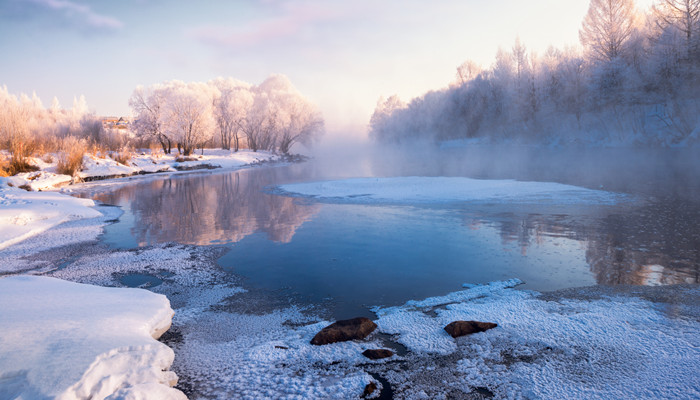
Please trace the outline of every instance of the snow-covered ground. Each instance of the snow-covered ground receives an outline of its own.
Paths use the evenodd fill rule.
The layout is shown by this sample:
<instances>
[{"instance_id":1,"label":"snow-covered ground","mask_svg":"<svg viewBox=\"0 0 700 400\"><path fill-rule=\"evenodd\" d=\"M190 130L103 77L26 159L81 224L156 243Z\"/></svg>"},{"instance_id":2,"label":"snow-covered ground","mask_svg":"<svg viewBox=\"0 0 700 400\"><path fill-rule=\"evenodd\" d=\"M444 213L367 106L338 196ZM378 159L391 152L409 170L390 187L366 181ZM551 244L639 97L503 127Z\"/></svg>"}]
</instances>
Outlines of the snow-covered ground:
<instances>
[{"instance_id":1,"label":"snow-covered ground","mask_svg":"<svg viewBox=\"0 0 700 400\"><path fill-rule=\"evenodd\" d=\"M96 204L90 199L81 199L54 192L30 192L7 185L5 178L0 178L0 250L38 234L62 223L73 220L98 217L103 215L91 207Z\"/></svg>"},{"instance_id":2,"label":"snow-covered ground","mask_svg":"<svg viewBox=\"0 0 700 400\"><path fill-rule=\"evenodd\" d=\"M237 169L252 164L268 161L278 160L281 156L265 151L254 152L249 150L242 150L235 152L219 149L205 149L203 154L194 154L177 162L178 155L152 155L143 153L133 155L124 165L107 156L101 157L93 155L84 155L82 169L77 174L77 181L121 177L147 173L174 172L205 168ZM39 167L40 171L23 173L7 178L7 182L16 187L28 187L35 191L54 189L76 181L73 177L57 173L57 157L51 157L50 162L37 158L30 158L30 163Z\"/></svg>"},{"instance_id":3,"label":"snow-covered ground","mask_svg":"<svg viewBox=\"0 0 700 400\"><path fill-rule=\"evenodd\" d=\"M390 177L388 178L357 178L341 180L288 184L278 186L282 193L287 194L314 197L321 200L360 203L428 203L467 202L491 203L544 204L548 205L565 204L613 204L627 197L620 194L556 183L544 182L524 182L512 180L485 180L460 177Z\"/></svg>"},{"instance_id":4,"label":"snow-covered ground","mask_svg":"<svg viewBox=\"0 0 700 400\"><path fill-rule=\"evenodd\" d=\"M46 398L67 399L102 399L108 397L115 399L185 399L184 394L172 388L178 377L168 369L174 360L174 350L155 340L169 328L173 312L166 297L140 289L108 288L79 284L53 278L34 276L9 276L0 279L0 385L0 399L42 399Z\"/></svg>"}]
</instances>

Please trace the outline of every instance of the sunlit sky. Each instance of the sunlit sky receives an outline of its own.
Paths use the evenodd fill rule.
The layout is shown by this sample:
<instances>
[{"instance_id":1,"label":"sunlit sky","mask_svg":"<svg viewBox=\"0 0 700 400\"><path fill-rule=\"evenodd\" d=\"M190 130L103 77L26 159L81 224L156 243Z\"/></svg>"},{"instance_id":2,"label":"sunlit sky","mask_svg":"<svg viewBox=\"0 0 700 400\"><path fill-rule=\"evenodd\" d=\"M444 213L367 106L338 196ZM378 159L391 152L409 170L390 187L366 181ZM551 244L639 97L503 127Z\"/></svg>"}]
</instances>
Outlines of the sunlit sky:
<instances>
[{"instance_id":1,"label":"sunlit sky","mask_svg":"<svg viewBox=\"0 0 700 400\"><path fill-rule=\"evenodd\" d=\"M465 0L443 1L392 0L386 1L364 0L342 1L323 0L177 1L153 0L92 1L78 0L0 0L0 84L15 94L36 92L47 107L55 95L64 108L71 108L74 96L85 95L90 109L101 115L129 115L128 98L135 87L175 79L187 81L207 81L218 76L229 76L256 84L274 72L285 74L302 93L320 106L330 132L363 132L379 97L396 94L406 101L429 90L445 87L454 79L457 66L468 58L489 67L499 46L509 50L518 35L529 50L542 53L548 46L578 45L578 30L588 7L589 0Z\"/></svg>"}]
</instances>

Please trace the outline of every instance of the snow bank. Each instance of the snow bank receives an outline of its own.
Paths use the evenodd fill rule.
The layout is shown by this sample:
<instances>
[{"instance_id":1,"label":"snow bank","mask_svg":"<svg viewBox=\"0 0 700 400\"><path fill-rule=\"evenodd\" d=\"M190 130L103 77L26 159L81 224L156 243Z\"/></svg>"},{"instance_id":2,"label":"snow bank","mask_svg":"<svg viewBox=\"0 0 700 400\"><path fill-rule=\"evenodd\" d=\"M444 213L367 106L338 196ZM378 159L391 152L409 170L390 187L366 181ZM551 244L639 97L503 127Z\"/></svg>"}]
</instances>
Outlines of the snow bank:
<instances>
[{"instance_id":1,"label":"snow bank","mask_svg":"<svg viewBox=\"0 0 700 400\"><path fill-rule=\"evenodd\" d=\"M185 399L184 394L170 387L178 380L173 372L167 371L174 358L173 350L154 340L169 328L173 312L166 297L139 289L108 288L79 284L46 277L32 276L13 276L0 278L0 355L0 398L53 398L62 399L85 398L101 399L109 397L113 399Z\"/></svg>"},{"instance_id":2,"label":"snow bank","mask_svg":"<svg viewBox=\"0 0 700 400\"><path fill-rule=\"evenodd\" d=\"M108 157L100 158L93 155L87 155L83 157L82 167L81 171L77 173L77 176L83 179L99 177L113 177L133 175L139 171L137 168L119 163L116 161ZM169 166L165 165L164 168L167 170Z\"/></svg>"},{"instance_id":3,"label":"snow bank","mask_svg":"<svg viewBox=\"0 0 700 400\"><path fill-rule=\"evenodd\" d=\"M71 176L45 171L37 171L35 172L21 173L7 178L7 182L16 187L24 186L29 188L34 191L40 191L59 187L70 183L72 180Z\"/></svg>"},{"instance_id":4,"label":"snow bank","mask_svg":"<svg viewBox=\"0 0 700 400\"><path fill-rule=\"evenodd\" d=\"M92 207L96 204L92 200L76 198L59 193L39 192L30 192L9 186L0 179L0 250L67 221L79 219L98 217L102 215Z\"/></svg>"},{"instance_id":5,"label":"snow bank","mask_svg":"<svg viewBox=\"0 0 700 400\"><path fill-rule=\"evenodd\" d=\"M394 177L392 178L362 178L281 185L279 189L284 194L298 195L315 197L324 200L360 203L428 203L443 202L509 203L528 204L614 204L626 197L620 194L549 182L524 182L512 180L483 180L460 177Z\"/></svg>"}]
</instances>

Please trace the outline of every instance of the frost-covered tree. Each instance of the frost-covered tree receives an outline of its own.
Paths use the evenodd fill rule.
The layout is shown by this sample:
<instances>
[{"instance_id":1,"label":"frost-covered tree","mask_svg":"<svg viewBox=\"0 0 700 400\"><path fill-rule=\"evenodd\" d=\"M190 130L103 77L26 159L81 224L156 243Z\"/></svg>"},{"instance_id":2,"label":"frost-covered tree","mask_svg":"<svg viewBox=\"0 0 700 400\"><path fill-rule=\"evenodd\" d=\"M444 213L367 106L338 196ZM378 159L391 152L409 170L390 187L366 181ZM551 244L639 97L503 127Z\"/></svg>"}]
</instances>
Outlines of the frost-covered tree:
<instances>
[{"instance_id":1,"label":"frost-covered tree","mask_svg":"<svg viewBox=\"0 0 700 400\"><path fill-rule=\"evenodd\" d=\"M196 148L212 138L215 127L214 117L212 112L213 94L210 86L203 83L186 83L178 81L173 81L166 85L165 96L165 107L160 119L160 123L166 135L174 140L183 151L184 155L190 155Z\"/></svg>"},{"instance_id":2,"label":"frost-covered tree","mask_svg":"<svg viewBox=\"0 0 700 400\"><path fill-rule=\"evenodd\" d=\"M634 0L591 0L588 10L579 33L580 40L590 57L599 61L607 62L625 56L626 47L635 29L635 20L636 12Z\"/></svg>"},{"instance_id":3,"label":"frost-covered tree","mask_svg":"<svg viewBox=\"0 0 700 400\"><path fill-rule=\"evenodd\" d=\"M166 87L160 84L156 84L146 88L142 86L137 86L129 100L129 106L131 107L134 117L134 121L132 125L132 129L136 135L142 138L156 139L159 142L165 154L170 154L172 149L172 140L166 133L162 123L165 110L166 96Z\"/></svg>"},{"instance_id":4,"label":"frost-covered tree","mask_svg":"<svg viewBox=\"0 0 700 400\"><path fill-rule=\"evenodd\" d=\"M652 9L658 26L665 30L670 27L679 31L685 39L685 58L689 60L698 57L698 52L700 52L700 40L698 37L700 34L700 0L657 0Z\"/></svg>"},{"instance_id":5,"label":"frost-covered tree","mask_svg":"<svg viewBox=\"0 0 700 400\"><path fill-rule=\"evenodd\" d=\"M238 151L240 146L240 122L244 119L252 98L250 94L250 84L230 78L219 78L209 83L217 90L214 93L213 111L217 125L222 148L229 149L233 146L234 151Z\"/></svg>"}]
</instances>

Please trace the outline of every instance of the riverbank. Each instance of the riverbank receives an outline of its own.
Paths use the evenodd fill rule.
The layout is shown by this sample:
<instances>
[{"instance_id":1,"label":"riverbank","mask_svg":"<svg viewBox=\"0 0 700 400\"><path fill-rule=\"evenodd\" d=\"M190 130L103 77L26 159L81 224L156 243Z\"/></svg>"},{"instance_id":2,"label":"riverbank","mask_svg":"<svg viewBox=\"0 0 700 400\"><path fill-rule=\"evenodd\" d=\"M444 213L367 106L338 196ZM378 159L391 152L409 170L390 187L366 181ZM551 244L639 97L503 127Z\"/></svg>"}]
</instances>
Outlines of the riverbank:
<instances>
[{"instance_id":1,"label":"riverbank","mask_svg":"<svg viewBox=\"0 0 700 400\"><path fill-rule=\"evenodd\" d=\"M39 170L32 172L24 172L5 178L8 185L34 191L54 190L69 185L84 182L158 173L174 173L208 169L214 169L233 170L268 162L291 160L296 161L295 156L279 155L265 151L254 152L249 150L241 150L237 152L220 149L205 149L199 154L193 154L187 157L176 154L157 154L143 153L135 154L126 159L118 161L108 156L99 156L92 154L83 155L82 168L73 176L58 173L58 158L51 155L41 158L31 158L27 161Z\"/></svg>"},{"instance_id":2,"label":"riverbank","mask_svg":"<svg viewBox=\"0 0 700 400\"><path fill-rule=\"evenodd\" d=\"M699 285L677 285L654 288L638 286L611 287L599 286L555 292L521 290L518 279L507 279L486 284L461 286L466 282L456 279L453 286L434 297L412 295L413 300L388 305L380 300L363 303L378 329L363 340L315 346L308 342L334 319L325 301L309 302L293 295L297 288L264 291L219 263L226 249L220 245L187 245L164 241L128 249L111 248L103 241L85 234L120 216L117 207L96 206L104 216L66 222L1 251L5 268L100 286L137 286L166 296L175 312L172 328L160 339L175 351L172 369L179 377L177 388L191 398L359 398L372 384L377 390L367 397L400 398L684 398L700 396L693 376L700 366L697 341L700 336ZM455 339L444 332L445 325L456 320L477 320L498 324L494 329ZM369 360L362 353L377 349L391 349L395 354L383 360ZM226 192L236 202L224 203L227 214L246 203ZM290 269L287 258L271 257L272 261ZM99 186L119 184L128 180L99 182ZM378 275L358 274L367 283ZM176 207L166 218L182 214ZM339 260L327 258L328 269ZM358 194L371 194L364 185ZM205 182L206 193L215 185ZM431 191L431 185L420 185L424 190ZM257 220L260 215L253 213L249 219ZM223 205L220 198L210 204ZM356 200L355 191L346 195ZM70 242L68 232L76 232ZM392 285L400 278L396 273ZM209 212L194 215L214 215Z\"/></svg>"}]
</instances>

